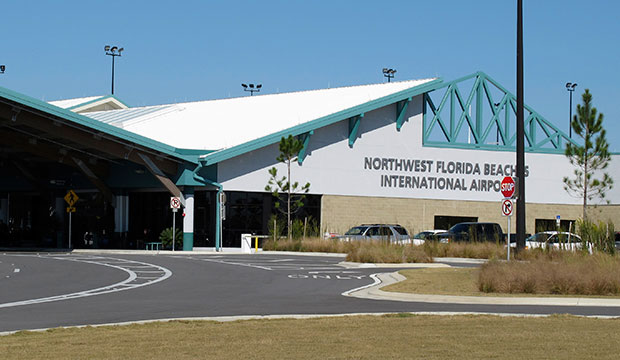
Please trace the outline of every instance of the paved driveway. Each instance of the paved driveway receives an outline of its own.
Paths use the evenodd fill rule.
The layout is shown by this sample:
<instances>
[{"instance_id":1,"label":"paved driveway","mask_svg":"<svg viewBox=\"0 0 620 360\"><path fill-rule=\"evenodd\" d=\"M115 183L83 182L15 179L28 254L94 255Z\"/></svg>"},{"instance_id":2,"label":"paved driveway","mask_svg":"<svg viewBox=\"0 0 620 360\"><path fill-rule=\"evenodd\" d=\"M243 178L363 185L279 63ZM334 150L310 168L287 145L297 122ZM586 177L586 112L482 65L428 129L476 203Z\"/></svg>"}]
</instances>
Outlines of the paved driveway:
<instances>
[{"instance_id":1,"label":"paved driveway","mask_svg":"<svg viewBox=\"0 0 620 360\"><path fill-rule=\"evenodd\" d=\"M393 271L385 268L346 268L340 265L341 258L331 257L288 255L246 255L181 253L177 255L79 254L7 254L0 254L0 331L161 319L199 317L253 315L316 314L339 314L385 312L467 312L533 314L569 313L584 315L601 315L620 316L620 308L607 307L535 306L509 305L478 305L372 300L342 296L345 291L374 283L370 274Z\"/></svg>"}]
</instances>

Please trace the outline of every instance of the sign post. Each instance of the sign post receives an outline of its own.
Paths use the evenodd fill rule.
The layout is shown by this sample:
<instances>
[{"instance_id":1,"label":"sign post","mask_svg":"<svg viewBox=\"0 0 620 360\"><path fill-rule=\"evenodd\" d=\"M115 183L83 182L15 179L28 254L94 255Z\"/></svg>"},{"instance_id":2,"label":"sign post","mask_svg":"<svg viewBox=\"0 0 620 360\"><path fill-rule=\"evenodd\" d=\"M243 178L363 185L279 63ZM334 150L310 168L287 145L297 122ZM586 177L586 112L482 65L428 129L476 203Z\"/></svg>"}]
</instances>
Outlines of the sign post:
<instances>
[{"instance_id":1,"label":"sign post","mask_svg":"<svg viewBox=\"0 0 620 360\"><path fill-rule=\"evenodd\" d=\"M502 216L507 216L507 261L510 261L510 245L511 217L513 213L514 205L512 199L516 198L518 193L517 192L518 187L517 184L519 179L507 176L502 179L500 186L500 190L505 199L502 202Z\"/></svg>"},{"instance_id":2,"label":"sign post","mask_svg":"<svg viewBox=\"0 0 620 360\"><path fill-rule=\"evenodd\" d=\"M510 199L506 199L502 200L502 216L506 216L507 218L507 261L510 261L510 253L511 233L510 235L511 227L511 218L513 211L514 206L512 200Z\"/></svg>"},{"instance_id":3,"label":"sign post","mask_svg":"<svg viewBox=\"0 0 620 360\"><path fill-rule=\"evenodd\" d=\"M72 205L76 205L75 204L79 198L75 192L71 189L67 193L64 198L64 199L67 203L69 205L66 210L69 214L69 224L68 241L69 239L68 246L70 250L72 247L72 212L76 212L76 208Z\"/></svg>"},{"instance_id":4,"label":"sign post","mask_svg":"<svg viewBox=\"0 0 620 360\"><path fill-rule=\"evenodd\" d=\"M176 214L181 205L181 202L179 197L171 197L170 200L170 206L172 210L173 217L172 234L172 251L175 251L175 243L176 223L175 225L176 219Z\"/></svg>"}]
</instances>

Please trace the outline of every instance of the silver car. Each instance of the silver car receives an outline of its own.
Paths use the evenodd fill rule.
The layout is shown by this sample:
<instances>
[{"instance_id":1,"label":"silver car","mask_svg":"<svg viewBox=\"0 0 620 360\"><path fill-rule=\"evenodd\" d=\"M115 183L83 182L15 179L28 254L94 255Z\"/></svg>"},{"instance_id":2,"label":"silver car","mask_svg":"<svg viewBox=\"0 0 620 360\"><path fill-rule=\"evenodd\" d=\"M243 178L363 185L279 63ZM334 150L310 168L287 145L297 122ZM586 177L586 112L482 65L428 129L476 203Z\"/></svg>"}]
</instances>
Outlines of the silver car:
<instances>
[{"instance_id":1,"label":"silver car","mask_svg":"<svg viewBox=\"0 0 620 360\"><path fill-rule=\"evenodd\" d=\"M382 240L396 243L407 244L411 243L411 239L406 229L400 225L392 224L364 224L352 228L339 238L346 241L359 240Z\"/></svg>"},{"instance_id":2,"label":"silver car","mask_svg":"<svg viewBox=\"0 0 620 360\"><path fill-rule=\"evenodd\" d=\"M526 249L541 248L549 248L569 250L574 251L582 249L582 240L580 236L572 233L552 231L545 231L534 234L526 239ZM592 245L587 243L588 252L592 253Z\"/></svg>"}]
</instances>

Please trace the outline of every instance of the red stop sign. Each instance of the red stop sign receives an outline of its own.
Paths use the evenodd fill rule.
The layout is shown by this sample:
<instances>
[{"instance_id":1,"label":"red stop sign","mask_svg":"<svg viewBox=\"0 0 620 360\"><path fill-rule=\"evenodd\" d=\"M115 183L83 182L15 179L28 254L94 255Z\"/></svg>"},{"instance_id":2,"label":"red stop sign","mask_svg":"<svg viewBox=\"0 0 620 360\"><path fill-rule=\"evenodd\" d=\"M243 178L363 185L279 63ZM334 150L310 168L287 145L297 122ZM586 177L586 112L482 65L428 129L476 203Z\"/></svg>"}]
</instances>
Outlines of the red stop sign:
<instances>
[{"instance_id":1,"label":"red stop sign","mask_svg":"<svg viewBox=\"0 0 620 360\"><path fill-rule=\"evenodd\" d=\"M516 187L514 179L511 177L504 177L501 183L500 190L504 197L507 198L513 198L514 195L516 191Z\"/></svg>"}]
</instances>

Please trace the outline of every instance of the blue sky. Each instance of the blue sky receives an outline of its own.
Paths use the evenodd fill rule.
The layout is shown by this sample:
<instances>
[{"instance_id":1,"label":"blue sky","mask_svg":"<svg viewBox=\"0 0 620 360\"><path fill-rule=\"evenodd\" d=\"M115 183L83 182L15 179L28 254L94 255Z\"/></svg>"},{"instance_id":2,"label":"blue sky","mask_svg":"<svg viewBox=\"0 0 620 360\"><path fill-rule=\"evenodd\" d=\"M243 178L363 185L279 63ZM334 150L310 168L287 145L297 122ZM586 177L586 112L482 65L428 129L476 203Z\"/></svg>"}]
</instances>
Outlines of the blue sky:
<instances>
[{"instance_id":1,"label":"blue sky","mask_svg":"<svg viewBox=\"0 0 620 360\"><path fill-rule=\"evenodd\" d=\"M6 1L2 5L0 64L7 64L6 74L0 75L1 86L44 100L50 100L106 94L110 93L111 59L102 51L105 44L123 46L125 50L122 57L116 59L115 95L133 106L244 96L240 83L263 83L261 94L383 82L382 67L397 68L396 81L440 76L449 81L481 69L516 94L516 0L354 1L157 1ZM578 103L585 88L589 88L594 97L594 104L605 116L605 125L612 151L620 151L620 106L620 2L607 0L576 1L570 0L524 1L525 102L568 133L569 100L565 82L579 83L572 102Z\"/></svg>"}]
</instances>

